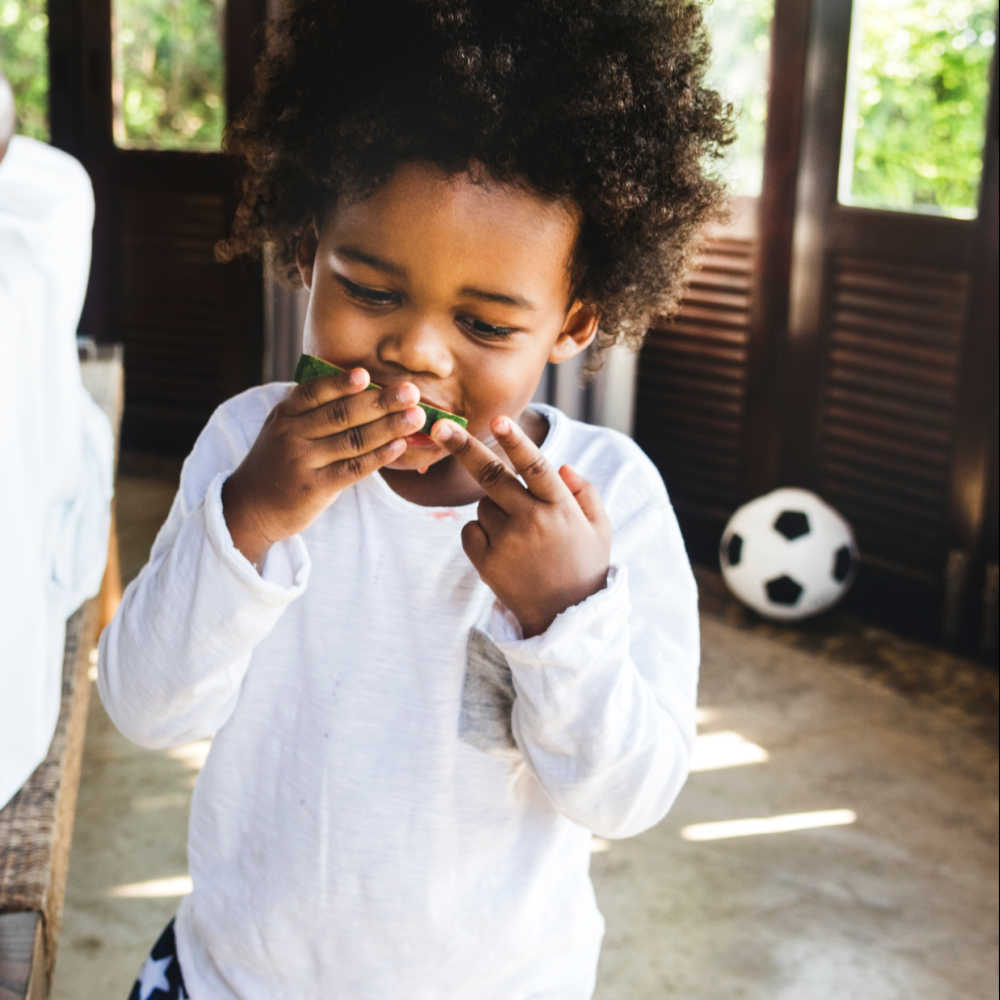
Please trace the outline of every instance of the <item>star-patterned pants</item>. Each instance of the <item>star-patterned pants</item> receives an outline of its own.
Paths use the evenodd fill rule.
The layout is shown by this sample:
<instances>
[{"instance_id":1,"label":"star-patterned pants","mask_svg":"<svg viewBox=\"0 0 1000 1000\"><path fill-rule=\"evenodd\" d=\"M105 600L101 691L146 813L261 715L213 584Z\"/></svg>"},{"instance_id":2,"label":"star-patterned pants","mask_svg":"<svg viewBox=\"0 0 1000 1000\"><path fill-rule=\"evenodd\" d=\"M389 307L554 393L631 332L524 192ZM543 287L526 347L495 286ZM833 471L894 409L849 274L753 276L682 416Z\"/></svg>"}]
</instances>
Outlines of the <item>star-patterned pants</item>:
<instances>
[{"instance_id":1,"label":"star-patterned pants","mask_svg":"<svg viewBox=\"0 0 1000 1000\"><path fill-rule=\"evenodd\" d=\"M176 952L174 933L174 922L172 918L152 949L129 995L128 1000L190 1000L182 977L180 965Z\"/></svg>"}]
</instances>

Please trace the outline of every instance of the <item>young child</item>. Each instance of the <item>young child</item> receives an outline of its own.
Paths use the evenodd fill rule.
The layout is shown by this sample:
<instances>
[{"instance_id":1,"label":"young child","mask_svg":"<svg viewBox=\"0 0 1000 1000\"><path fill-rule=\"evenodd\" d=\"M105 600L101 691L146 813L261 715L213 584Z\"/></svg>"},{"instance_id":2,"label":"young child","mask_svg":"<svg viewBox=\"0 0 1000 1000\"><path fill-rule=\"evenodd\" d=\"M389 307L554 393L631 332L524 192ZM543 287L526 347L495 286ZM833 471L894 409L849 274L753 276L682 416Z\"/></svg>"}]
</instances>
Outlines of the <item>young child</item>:
<instances>
[{"instance_id":1,"label":"young child","mask_svg":"<svg viewBox=\"0 0 1000 1000\"><path fill-rule=\"evenodd\" d=\"M638 345L649 318L673 307L693 234L721 197L703 162L728 140L727 109L701 83L708 52L697 7L689 3L526 0L304 0L281 21L258 75L258 94L230 138L251 166L228 255L272 245L280 266L310 289L303 349L346 370L305 383L259 385L220 405L186 459L173 509L100 645L100 693L113 720L131 740L155 748L211 736L211 749L193 794L188 845L193 889L147 960L132 997L213 1000L591 997L603 928L588 873L592 832L612 839L641 833L665 816L686 776L692 741L699 652L696 587L670 502L656 470L629 438L530 402L545 367L618 340ZM468 418L468 429L443 419L425 436L418 399Z\"/></svg>"}]
</instances>

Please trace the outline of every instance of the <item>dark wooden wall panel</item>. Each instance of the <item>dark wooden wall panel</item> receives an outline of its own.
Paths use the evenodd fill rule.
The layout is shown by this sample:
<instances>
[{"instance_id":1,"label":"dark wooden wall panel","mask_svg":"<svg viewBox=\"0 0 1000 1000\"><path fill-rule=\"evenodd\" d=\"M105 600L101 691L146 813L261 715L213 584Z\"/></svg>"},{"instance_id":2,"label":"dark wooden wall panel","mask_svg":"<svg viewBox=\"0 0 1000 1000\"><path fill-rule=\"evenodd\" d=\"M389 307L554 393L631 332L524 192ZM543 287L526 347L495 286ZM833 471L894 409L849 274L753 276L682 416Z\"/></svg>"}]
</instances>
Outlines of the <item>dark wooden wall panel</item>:
<instances>
[{"instance_id":1,"label":"dark wooden wall panel","mask_svg":"<svg viewBox=\"0 0 1000 1000\"><path fill-rule=\"evenodd\" d=\"M125 348L128 443L147 448L178 438L187 447L221 399L225 373L225 346L232 315L223 307L229 298L227 267L214 260L214 245L227 231L226 198L221 194L165 190L154 192L135 187L122 191L119 254L118 325Z\"/></svg>"}]
</instances>

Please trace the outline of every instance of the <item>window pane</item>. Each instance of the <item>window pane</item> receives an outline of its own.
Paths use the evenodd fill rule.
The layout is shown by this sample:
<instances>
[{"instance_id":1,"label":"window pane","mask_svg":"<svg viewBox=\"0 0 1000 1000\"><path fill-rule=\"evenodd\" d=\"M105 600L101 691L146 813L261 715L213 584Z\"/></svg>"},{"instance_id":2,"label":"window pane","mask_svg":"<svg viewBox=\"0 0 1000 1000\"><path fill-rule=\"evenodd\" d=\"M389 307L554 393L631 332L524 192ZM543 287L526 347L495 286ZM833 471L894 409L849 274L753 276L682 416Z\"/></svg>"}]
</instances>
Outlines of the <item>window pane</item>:
<instances>
[{"instance_id":1,"label":"window pane","mask_svg":"<svg viewBox=\"0 0 1000 1000\"><path fill-rule=\"evenodd\" d=\"M48 113L48 20L46 12L46 0L0 0L0 67L10 83L15 98L18 123L16 132L48 142L50 136Z\"/></svg>"},{"instance_id":2,"label":"window pane","mask_svg":"<svg viewBox=\"0 0 1000 1000\"><path fill-rule=\"evenodd\" d=\"M714 0L704 7L705 21L712 39L713 50L712 65L708 75L708 83L733 105L737 114L737 139L728 149L722 172L734 195L758 196L761 191L770 48L770 28L773 12L773 0Z\"/></svg>"},{"instance_id":3,"label":"window pane","mask_svg":"<svg viewBox=\"0 0 1000 1000\"><path fill-rule=\"evenodd\" d=\"M910 212L927 212L969 218L976 214L989 90L989 66L995 39L996 0L855 0L838 194L841 203Z\"/></svg>"},{"instance_id":4,"label":"window pane","mask_svg":"<svg viewBox=\"0 0 1000 1000\"><path fill-rule=\"evenodd\" d=\"M225 119L223 48L223 31L225 0L113 0L113 95L115 143L120 147L199 150L219 150Z\"/></svg>"}]
</instances>

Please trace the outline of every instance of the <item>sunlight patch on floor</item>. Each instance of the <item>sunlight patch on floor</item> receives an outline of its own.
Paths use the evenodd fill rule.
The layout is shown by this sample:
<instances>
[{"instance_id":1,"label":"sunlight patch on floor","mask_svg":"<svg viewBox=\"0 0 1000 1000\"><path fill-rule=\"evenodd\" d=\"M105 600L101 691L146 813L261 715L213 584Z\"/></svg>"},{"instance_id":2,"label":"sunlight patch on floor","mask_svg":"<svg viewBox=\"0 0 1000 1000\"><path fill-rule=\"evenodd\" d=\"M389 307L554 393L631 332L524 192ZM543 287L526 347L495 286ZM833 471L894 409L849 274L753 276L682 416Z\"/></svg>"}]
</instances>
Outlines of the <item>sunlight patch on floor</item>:
<instances>
[{"instance_id":1,"label":"sunlight patch on floor","mask_svg":"<svg viewBox=\"0 0 1000 1000\"><path fill-rule=\"evenodd\" d=\"M692 841L704 841L798 831L824 827L853 824L857 819L856 813L848 808L778 815L769 817L753 817L723 821L694 824L681 828L681 838Z\"/></svg>"},{"instance_id":2,"label":"sunlight patch on floor","mask_svg":"<svg viewBox=\"0 0 1000 1000\"><path fill-rule=\"evenodd\" d=\"M698 772L759 763L769 760L769 756L766 750L734 731L720 731L698 735L695 740L690 771Z\"/></svg>"},{"instance_id":3,"label":"sunlight patch on floor","mask_svg":"<svg viewBox=\"0 0 1000 1000\"><path fill-rule=\"evenodd\" d=\"M132 810L141 813L155 812L164 809L187 809L190 801L190 792L177 793L170 792L155 795L137 796L133 799Z\"/></svg>"},{"instance_id":4,"label":"sunlight patch on floor","mask_svg":"<svg viewBox=\"0 0 1000 1000\"><path fill-rule=\"evenodd\" d=\"M192 890L192 883L189 875L182 875L116 886L109 891L110 896L116 898L142 899L180 897L189 894Z\"/></svg>"},{"instance_id":5,"label":"sunlight patch on floor","mask_svg":"<svg viewBox=\"0 0 1000 1000\"><path fill-rule=\"evenodd\" d=\"M196 769L200 770L203 766L207 757L211 743L210 739L204 739L165 750L166 756Z\"/></svg>"},{"instance_id":6,"label":"sunlight patch on floor","mask_svg":"<svg viewBox=\"0 0 1000 1000\"><path fill-rule=\"evenodd\" d=\"M698 706L696 709L696 722L698 726L706 725L710 724L716 720L718 716L718 711L710 707Z\"/></svg>"}]
</instances>

